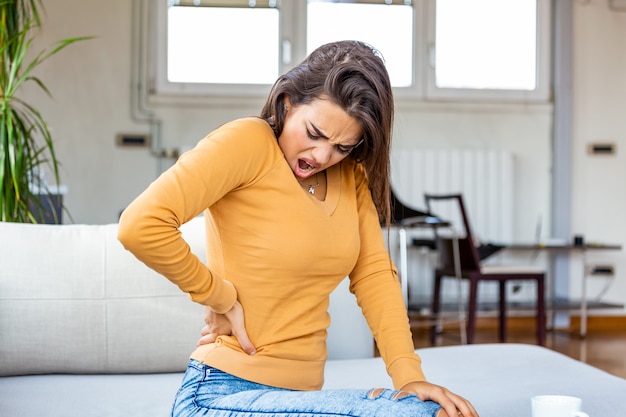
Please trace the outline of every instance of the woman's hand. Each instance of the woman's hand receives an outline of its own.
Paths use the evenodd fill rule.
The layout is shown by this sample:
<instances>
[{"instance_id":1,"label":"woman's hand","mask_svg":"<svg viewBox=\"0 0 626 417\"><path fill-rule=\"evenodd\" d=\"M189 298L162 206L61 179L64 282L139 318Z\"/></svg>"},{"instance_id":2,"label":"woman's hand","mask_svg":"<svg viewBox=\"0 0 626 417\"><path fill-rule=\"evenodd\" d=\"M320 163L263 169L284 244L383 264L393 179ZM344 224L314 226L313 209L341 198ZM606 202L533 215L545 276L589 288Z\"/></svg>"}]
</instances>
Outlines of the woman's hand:
<instances>
[{"instance_id":1,"label":"woman's hand","mask_svg":"<svg viewBox=\"0 0 626 417\"><path fill-rule=\"evenodd\" d=\"M412 382L405 385L401 390L417 395L419 399L423 401L427 400L431 400L438 403L442 406L442 410L437 413L437 417L479 417L478 413L470 402L462 397L453 393L447 389L424 381Z\"/></svg>"},{"instance_id":2,"label":"woman's hand","mask_svg":"<svg viewBox=\"0 0 626 417\"><path fill-rule=\"evenodd\" d=\"M220 314L216 313L208 307L205 307L205 315L204 320L206 324L201 331L201 337L198 342L198 346L215 342L218 336L225 335L232 335L236 337L243 350L250 355L254 355L257 351L249 338L245 326L243 307L237 300L232 308L224 314Z\"/></svg>"}]
</instances>

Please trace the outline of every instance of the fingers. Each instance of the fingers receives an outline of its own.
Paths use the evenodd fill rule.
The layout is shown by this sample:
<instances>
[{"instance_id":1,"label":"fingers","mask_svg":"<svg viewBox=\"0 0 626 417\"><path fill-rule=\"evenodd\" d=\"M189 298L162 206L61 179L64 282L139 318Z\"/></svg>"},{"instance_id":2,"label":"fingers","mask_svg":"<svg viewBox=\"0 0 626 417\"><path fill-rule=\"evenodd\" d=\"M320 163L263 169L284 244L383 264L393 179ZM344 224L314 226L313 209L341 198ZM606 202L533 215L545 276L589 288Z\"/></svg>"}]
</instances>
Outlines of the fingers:
<instances>
[{"instance_id":1,"label":"fingers","mask_svg":"<svg viewBox=\"0 0 626 417\"><path fill-rule=\"evenodd\" d=\"M452 417L456 417L458 416L457 407L454 405L446 404L445 408L443 404L441 404L442 406L443 411L444 409L445 414L442 415Z\"/></svg>"},{"instance_id":2,"label":"fingers","mask_svg":"<svg viewBox=\"0 0 626 417\"><path fill-rule=\"evenodd\" d=\"M478 417L477 411L469 401L462 397L453 393L446 389L444 389L444 393L450 400L453 404L454 408L450 407L455 413L450 416L457 416L457 415L465 417Z\"/></svg>"},{"instance_id":3,"label":"fingers","mask_svg":"<svg viewBox=\"0 0 626 417\"><path fill-rule=\"evenodd\" d=\"M208 330L208 326L205 326L201 332L202 337L197 341L197 346L214 343L219 335L218 333L211 332ZM256 354L256 349L245 333L241 334L238 337L233 331L233 333L237 338L242 348L247 354L252 355Z\"/></svg>"},{"instance_id":4,"label":"fingers","mask_svg":"<svg viewBox=\"0 0 626 417\"><path fill-rule=\"evenodd\" d=\"M466 416L466 415L479 417L477 416L479 415L477 411L471 403L467 402L468 410L469 410L469 414L465 413L462 411L461 410L462 415Z\"/></svg>"},{"instance_id":5,"label":"fingers","mask_svg":"<svg viewBox=\"0 0 626 417\"><path fill-rule=\"evenodd\" d=\"M198 346L204 345L207 344L214 343L217 338L217 335L213 333L209 333L209 334L204 335L198 340L197 345Z\"/></svg>"},{"instance_id":6,"label":"fingers","mask_svg":"<svg viewBox=\"0 0 626 417\"><path fill-rule=\"evenodd\" d=\"M237 300L232 308L224 314L217 314L209 308L205 306L205 321L206 325L201 329L201 337L198 341L198 346L215 342L219 336L229 336L231 335L236 337L243 351L250 355L256 354L256 348L250 340L245 327L245 322L243 308Z\"/></svg>"},{"instance_id":7,"label":"fingers","mask_svg":"<svg viewBox=\"0 0 626 417\"><path fill-rule=\"evenodd\" d=\"M237 300L234 305L232 309L228 312L226 314L229 319L232 326L232 331L233 335L237 337L239 343L244 351L245 352L250 355L254 355L256 353L256 349L250 340L247 333L245 326L245 321L243 312L243 308Z\"/></svg>"},{"instance_id":8,"label":"fingers","mask_svg":"<svg viewBox=\"0 0 626 417\"><path fill-rule=\"evenodd\" d=\"M478 417L479 415L471 403L467 400L443 388L443 400L438 401L447 415L443 413L441 417L447 416L452 417Z\"/></svg>"},{"instance_id":9,"label":"fingers","mask_svg":"<svg viewBox=\"0 0 626 417\"><path fill-rule=\"evenodd\" d=\"M233 332L233 333L237 338L243 350L249 355L253 355L256 353L256 349L248 337L246 331L245 333L245 329L243 332L236 332L238 333Z\"/></svg>"},{"instance_id":10,"label":"fingers","mask_svg":"<svg viewBox=\"0 0 626 417\"><path fill-rule=\"evenodd\" d=\"M420 382L413 382L406 385L401 389L411 392L416 393L421 400L432 400L440 404L442 408L437 414L437 417L480 417L476 410L470 402L464 398L454 393L443 387L432 384L425 381Z\"/></svg>"}]
</instances>

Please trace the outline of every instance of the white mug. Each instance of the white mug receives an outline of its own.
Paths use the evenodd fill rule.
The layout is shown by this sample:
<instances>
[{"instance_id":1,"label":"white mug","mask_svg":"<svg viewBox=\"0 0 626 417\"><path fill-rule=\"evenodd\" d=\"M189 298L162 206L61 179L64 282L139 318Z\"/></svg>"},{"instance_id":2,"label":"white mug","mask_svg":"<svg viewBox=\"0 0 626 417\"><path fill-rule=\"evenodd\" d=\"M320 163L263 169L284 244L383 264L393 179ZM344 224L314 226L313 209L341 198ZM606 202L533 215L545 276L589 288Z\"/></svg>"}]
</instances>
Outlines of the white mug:
<instances>
[{"instance_id":1,"label":"white mug","mask_svg":"<svg viewBox=\"0 0 626 417\"><path fill-rule=\"evenodd\" d=\"M582 400L577 397L562 395L540 395L531 397L532 417L589 417L589 415L581 410L582 404Z\"/></svg>"}]
</instances>

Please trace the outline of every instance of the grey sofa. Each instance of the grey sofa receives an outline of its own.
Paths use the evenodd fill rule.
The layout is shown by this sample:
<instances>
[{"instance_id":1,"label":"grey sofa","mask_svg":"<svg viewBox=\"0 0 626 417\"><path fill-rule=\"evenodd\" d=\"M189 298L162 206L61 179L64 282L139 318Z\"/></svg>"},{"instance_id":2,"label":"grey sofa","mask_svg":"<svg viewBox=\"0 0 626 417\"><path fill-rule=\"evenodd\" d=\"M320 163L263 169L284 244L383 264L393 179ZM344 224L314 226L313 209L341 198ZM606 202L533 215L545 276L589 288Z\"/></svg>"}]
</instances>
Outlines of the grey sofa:
<instances>
[{"instance_id":1,"label":"grey sofa","mask_svg":"<svg viewBox=\"0 0 626 417\"><path fill-rule=\"evenodd\" d=\"M43 225L0 223L0 417L63 417L168 416L172 399L180 383L188 355L194 348L202 323L202 308L193 303L172 284L147 268L122 248L116 238L117 225ZM483 417L530 417L530 397L536 394L563 393L582 397L585 410L593 417L626 416L626 381L547 349L531 345L495 344L428 348L419 350L426 374L432 382L444 385L473 401ZM327 364L325 389L390 387L391 383L380 358L374 358L372 338L345 281L331 296L331 324L328 341L330 359ZM183 235L197 255L204 258L204 231L202 219L195 219L182 227Z\"/></svg>"}]
</instances>

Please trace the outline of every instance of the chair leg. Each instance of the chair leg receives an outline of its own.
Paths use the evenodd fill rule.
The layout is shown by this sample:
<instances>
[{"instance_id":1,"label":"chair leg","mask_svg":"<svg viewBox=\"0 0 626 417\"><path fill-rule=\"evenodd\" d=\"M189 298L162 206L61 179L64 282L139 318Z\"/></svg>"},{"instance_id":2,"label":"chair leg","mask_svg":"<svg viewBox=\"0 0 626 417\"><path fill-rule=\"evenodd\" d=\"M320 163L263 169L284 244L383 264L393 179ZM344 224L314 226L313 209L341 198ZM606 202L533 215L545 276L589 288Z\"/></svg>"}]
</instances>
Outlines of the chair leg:
<instances>
[{"instance_id":1,"label":"chair leg","mask_svg":"<svg viewBox=\"0 0 626 417\"><path fill-rule=\"evenodd\" d=\"M537 280L537 341L540 346L545 346L546 328L546 321L545 302L544 295L545 297L544 278L543 276Z\"/></svg>"},{"instance_id":2,"label":"chair leg","mask_svg":"<svg viewBox=\"0 0 626 417\"><path fill-rule=\"evenodd\" d=\"M469 300L468 305L467 328L467 343L472 344L474 340L475 326L476 316L478 288L478 280L471 278L469 284Z\"/></svg>"},{"instance_id":3,"label":"chair leg","mask_svg":"<svg viewBox=\"0 0 626 417\"><path fill-rule=\"evenodd\" d=\"M430 339L431 345L435 345L436 341L436 337L439 330L438 327L438 319L440 308L440 292L442 276L437 273L435 273L434 285L433 290L431 309L433 319L437 321L436 323L431 326L430 333Z\"/></svg>"},{"instance_id":4,"label":"chair leg","mask_svg":"<svg viewBox=\"0 0 626 417\"><path fill-rule=\"evenodd\" d=\"M503 344L506 340L506 281L502 280L503 281L499 281L499 341Z\"/></svg>"}]
</instances>

